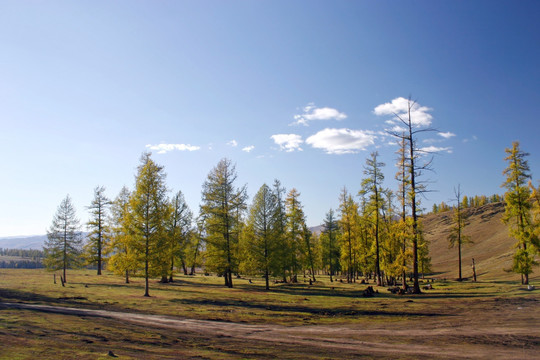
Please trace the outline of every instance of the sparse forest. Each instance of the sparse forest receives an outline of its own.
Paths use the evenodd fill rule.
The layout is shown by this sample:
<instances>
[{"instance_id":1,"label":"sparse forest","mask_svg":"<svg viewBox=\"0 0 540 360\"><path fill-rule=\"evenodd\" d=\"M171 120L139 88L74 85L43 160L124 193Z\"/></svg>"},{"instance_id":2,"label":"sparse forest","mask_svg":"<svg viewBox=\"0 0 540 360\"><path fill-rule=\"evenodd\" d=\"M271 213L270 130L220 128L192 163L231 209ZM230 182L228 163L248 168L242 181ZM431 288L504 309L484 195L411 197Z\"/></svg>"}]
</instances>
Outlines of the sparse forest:
<instances>
[{"instance_id":1,"label":"sparse forest","mask_svg":"<svg viewBox=\"0 0 540 360\"><path fill-rule=\"evenodd\" d=\"M293 187L288 191L277 179L272 186L263 183L250 204L247 195L247 185L238 184L235 165L228 159L222 159L209 173L202 187L202 197L198 217L194 218L180 190L172 195L166 184L166 170L154 161L150 153L144 153L137 171L134 189L123 188L112 202L106 197L104 187L96 187L94 201L87 207L91 215L84 248L81 239L81 229L68 196L61 204L53 222L45 250L45 265L52 270L62 270L64 282L66 268L92 264L100 274L103 266L125 277L126 284L133 275L145 278L145 297L150 295L149 278L158 277L162 283L173 282L175 272L193 275L197 269L222 276L225 286L232 288L234 279L243 275L264 277L266 291L275 283L316 282L319 274L329 276L330 280L351 283L375 283L379 286L400 286L403 292L420 293L418 278L432 271L431 260L420 208L418 195L426 191L425 184L419 178L431 165L431 159L419 166L426 159L415 146L417 132L408 117L402 120L410 132L395 133L401 144L396 159L396 186L394 190L382 187L386 165L379 161L375 152L366 159L363 179L358 179L359 189L356 196L344 187L338 196L339 207L328 212L319 231L313 231L307 227L300 192ZM513 271L521 276L525 285L535 265L539 247L539 191L532 184L525 154L516 141L511 149L506 149L508 166L505 170L505 222L516 241ZM462 247L474 240L467 233L467 219L470 209L503 200L500 195L466 197L459 186L455 192L455 205L434 204L432 214L454 209L453 226L448 238L449 246L458 249L458 280L462 279Z\"/></svg>"}]
</instances>

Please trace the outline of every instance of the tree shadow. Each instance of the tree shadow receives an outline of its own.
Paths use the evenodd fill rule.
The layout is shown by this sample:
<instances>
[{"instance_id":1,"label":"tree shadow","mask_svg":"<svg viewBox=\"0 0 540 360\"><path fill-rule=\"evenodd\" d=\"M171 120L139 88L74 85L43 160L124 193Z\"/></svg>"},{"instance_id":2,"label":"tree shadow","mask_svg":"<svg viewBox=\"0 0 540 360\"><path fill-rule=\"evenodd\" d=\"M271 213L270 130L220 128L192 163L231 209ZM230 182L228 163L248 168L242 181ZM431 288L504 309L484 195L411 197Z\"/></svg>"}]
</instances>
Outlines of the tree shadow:
<instances>
[{"instance_id":1,"label":"tree shadow","mask_svg":"<svg viewBox=\"0 0 540 360\"><path fill-rule=\"evenodd\" d=\"M203 299L171 299L170 302L187 305L212 306L227 308L231 308L254 309L274 312L303 313L310 315L325 316L329 317L340 316L371 316L394 317L430 317L449 316L444 314L436 313L410 311L395 311L373 310L361 310L342 308L327 308L313 307L298 305L282 305L264 304L239 300L225 300Z\"/></svg>"},{"instance_id":2,"label":"tree shadow","mask_svg":"<svg viewBox=\"0 0 540 360\"><path fill-rule=\"evenodd\" d=\"M31 302L63 304L81 304L81 301L89 300L83 297L74 296L72 297L52 297L44 295L31 292L18 290L8 289L0 289L0 301L5 302Z\"/></svg>"}]
</instances>

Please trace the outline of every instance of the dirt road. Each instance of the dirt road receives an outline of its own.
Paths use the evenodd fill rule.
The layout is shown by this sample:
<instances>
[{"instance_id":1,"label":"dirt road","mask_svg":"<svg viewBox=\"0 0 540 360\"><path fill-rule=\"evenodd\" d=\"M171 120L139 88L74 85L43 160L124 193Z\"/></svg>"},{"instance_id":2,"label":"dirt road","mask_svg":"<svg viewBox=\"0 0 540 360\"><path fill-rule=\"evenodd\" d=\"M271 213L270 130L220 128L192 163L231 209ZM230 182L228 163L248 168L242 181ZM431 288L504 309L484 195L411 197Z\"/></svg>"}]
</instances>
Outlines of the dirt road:
<instances>
[{"instance_id":1,"label":"dirt road","mask_svg":"<svg viewBox=\"0 0 540 360\"><path fill-rule=\"evenodd\" d=\"M460 358L521 359L537 359L540 343L540 333L531 333L531 325L521 326L490 323L480 327L477 322L469 323L456 319L443 323L439 320L427 320L412 326L382 324L356 325L316 325L292 327L266 324L261 325L189 319L155 315L31 304L15 303L0 303L2 307L85 317L99 317L137 324L151 328L168 328L206 336L217 337L227 341L242 341L247 348L252 344L275 346L289 345L313 354L332 354L329 358L341 353L341 358L370 357L399 358L416 358L422 356L429 358L452 359Z\"/></svg>"}]
</instances>

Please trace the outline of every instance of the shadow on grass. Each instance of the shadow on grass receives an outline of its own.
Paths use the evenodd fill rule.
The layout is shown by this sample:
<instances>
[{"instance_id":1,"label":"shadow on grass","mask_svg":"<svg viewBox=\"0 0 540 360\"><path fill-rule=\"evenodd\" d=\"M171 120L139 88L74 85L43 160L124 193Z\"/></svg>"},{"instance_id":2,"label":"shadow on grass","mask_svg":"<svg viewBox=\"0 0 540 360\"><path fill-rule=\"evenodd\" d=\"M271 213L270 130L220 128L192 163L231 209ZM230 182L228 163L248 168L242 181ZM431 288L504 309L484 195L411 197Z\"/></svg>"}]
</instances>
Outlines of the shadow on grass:
<instances>
[{"instance_id":1,"label":"shadow on grass","mask_svg":"<svg viewBox=\"0 0 540 360\"><path fill-rule=\"evenodd\" d=\"M45 303L55 302L55 303L59 301L58 298L55 298L43 295L25 291L9 289L0 289L0 301L7 302L19 301L30 302L47 302Z\"/></svg>"},{"instance_id":2,"label":"shadow on grass","mask_svg":"<svg viewBox=\"0 0 540 360\"><path fill-rule=\"evenodd\" d=\"M29 303L33 302L51 304L58 304L81 305L84 301L84 305L88 299L84 297L75 296L71 297L52 297L40 294L25 291L9 289L0 289L0 302L22 302Z\"/></svg>"},{"instance_id":3,"label":"shadow on grass","mask_svg":"<svg viewBox=\"0 0 540 360\"><path fill-rule=\"evenodd\" d=\"M333 317L334 316L373 316L396 317L430 317L449 316L441 314L424 312L420 312L369 310L359 310L340 308L322 308L297 305L279 305L263 304L238 300L222 300L200 299L171 299L169 302L187 305L212 306L227 308L235 307L245 309L255 309L275 312L302 313L313 315Z\"/></svg>"}]
</instances>

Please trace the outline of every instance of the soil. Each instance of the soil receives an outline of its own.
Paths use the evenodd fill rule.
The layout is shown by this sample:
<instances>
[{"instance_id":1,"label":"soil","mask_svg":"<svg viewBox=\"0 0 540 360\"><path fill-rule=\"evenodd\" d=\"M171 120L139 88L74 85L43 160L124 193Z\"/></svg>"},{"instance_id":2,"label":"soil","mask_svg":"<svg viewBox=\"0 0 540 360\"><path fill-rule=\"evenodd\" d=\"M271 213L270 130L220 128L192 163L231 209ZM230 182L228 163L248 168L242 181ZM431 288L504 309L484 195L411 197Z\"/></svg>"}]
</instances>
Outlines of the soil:
<instances>
[{"instance_id":1,"label":"soil","mask_svg":"<svg viewBox=\"0 0 540 360\"><path fill-rule=\"evenodd\" d=\"M364 357L413 359L421 357L443 359L537 359L540 348L540 298L535 296L523 298L500 298L474 303L464 312L461 308L449 306L441 316L428 316L412 320L408 319L390 322L367 321L359 324L291 326L266 324L262 325L192 319L124 312L20 303L0 303L0 309L19 309L86 318L102 318L122 324L127 322L149 329L171 329L180 337L185 335L191 338L203 338L206 343L217 342L223 346L228 343L248 349L274 348L278 357L282 349L298 358L355 358ZM229 354L232 359L238 355Z\"/></svg>"}]
</instances>

